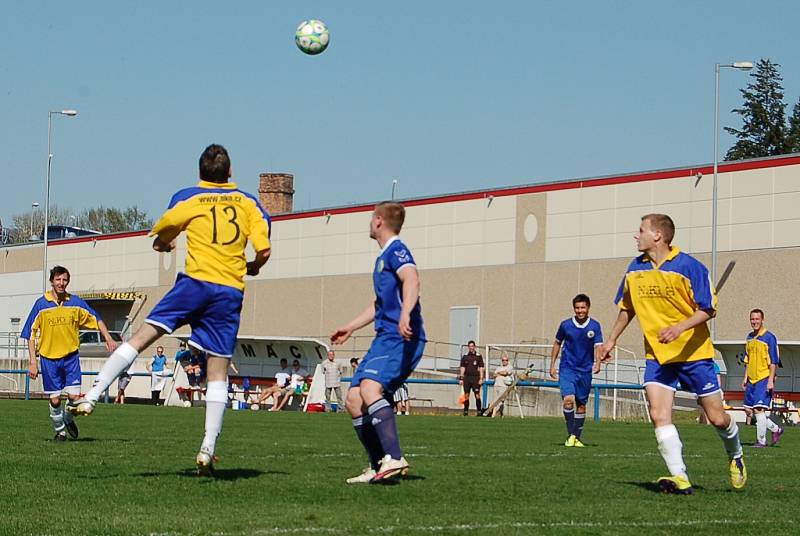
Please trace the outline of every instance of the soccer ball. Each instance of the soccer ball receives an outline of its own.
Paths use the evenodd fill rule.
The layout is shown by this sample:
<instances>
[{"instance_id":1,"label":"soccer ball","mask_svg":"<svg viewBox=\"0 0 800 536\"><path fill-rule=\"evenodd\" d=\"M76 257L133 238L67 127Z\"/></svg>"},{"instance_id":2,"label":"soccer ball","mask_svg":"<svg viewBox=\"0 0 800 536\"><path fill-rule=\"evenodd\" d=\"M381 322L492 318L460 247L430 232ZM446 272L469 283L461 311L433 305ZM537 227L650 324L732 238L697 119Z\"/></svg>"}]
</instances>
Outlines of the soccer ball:
<instances>
[{"instance_id":1,"label":"soccer ball","mask_svg":"<svg viewBox=\"0 0 800 536\"><path fill-rule=\"evenodd\" d=\"M191 407L192 405L191 401L187 400L186 399L183 403L183 406L187 408Z\"/></svg>"},{"instance_id":2,"label":"soccer ball","mask_svg":"<svg viewBox=\"0 0 800 536\"><path fill-rule=\"evenodd\" d=\"M295 41L298 48L303 52L309 55L316 55L322 53L327 47L329 43L330 35L329 31L324 23L319 20L312 19L301 22L298 27L295 34Z\"/></svg>"},{"instance_id":3,"label":"soccer ball","mask_svg":"<svg viewBox=\"0 0 800 536\"><path fill-rule=\"evenodd\" d=\"M260 410L260 406L256 403L254 403L250 405L250 409L254 411L256 411Z\"/></svg>"}]
</instances>

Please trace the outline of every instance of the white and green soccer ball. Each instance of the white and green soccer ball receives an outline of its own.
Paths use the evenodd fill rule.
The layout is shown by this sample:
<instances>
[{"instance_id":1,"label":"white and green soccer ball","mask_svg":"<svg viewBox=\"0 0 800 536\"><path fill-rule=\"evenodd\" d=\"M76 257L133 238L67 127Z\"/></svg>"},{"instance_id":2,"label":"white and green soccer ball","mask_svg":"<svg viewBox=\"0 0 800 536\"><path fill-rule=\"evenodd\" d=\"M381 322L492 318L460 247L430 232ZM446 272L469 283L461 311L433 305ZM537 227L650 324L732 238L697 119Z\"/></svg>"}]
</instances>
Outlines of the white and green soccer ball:
<instances>
[{"instance_id":1,"label":"white and green soccer ball","mask_svg":"<svg viewBox=\"0 0 800 536\"><path fill-rule=\"evenodd\" d=\"M303 52L310 55L316 55L321 53L327 48L330 38L330 34L326 25L320 20L311 19L301 22L297 28L295 35L295 41L298 48Z\"/></svg>"}]
</instances>

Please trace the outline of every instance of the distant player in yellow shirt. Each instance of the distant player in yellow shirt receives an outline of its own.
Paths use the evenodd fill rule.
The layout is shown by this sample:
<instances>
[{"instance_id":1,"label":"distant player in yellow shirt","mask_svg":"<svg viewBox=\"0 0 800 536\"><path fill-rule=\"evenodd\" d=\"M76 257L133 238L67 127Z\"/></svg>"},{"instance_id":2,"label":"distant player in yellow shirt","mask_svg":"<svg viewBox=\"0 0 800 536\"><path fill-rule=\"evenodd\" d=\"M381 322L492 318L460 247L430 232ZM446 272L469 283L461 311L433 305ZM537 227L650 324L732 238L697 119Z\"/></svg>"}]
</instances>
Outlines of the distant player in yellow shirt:
<instances>
[{"instance_id":1,"label":"distant player in yellow shirt","mask_svg":"<svg viewBox=\"0 0 800 536\"><path fill-rule=\"evenodd\" d=\"M254 196L241 190L227 180L232 176L230 158L225 148L219 145L209 145L200 157L199 166L200 182L196 186L180 190L172 197L168 209L151 230L151 236L155 236L153 247L158 252L169 252L175 247L174 241L181 232L187 233L186 272L178 275L174 286L151 311L144 324L128 342L120 346L108 360L99 374L95 385L85 398L69 405L68 410L78 416L91 414L100 395L117 376L131 365L141 351L152 344L161 336L187 324L193 329L187 344L208 354L205 435L196 460L199 474L213 474L216 442L221 429L227 400L227 368L235 347L242 305L245 275L257 275L270 256L270 217ZM246 262L245 249L249 240L256 252L254 261Z\"/></svg>"},{"instance_id":2,"label":"distant player in yellow shirt","mask_svg":"<svg viewBox=\"0 0 800 536\"><path fill-rule=\"evenodd\" d=\"M81 392L81 372L79 352L79 329L99 330L105 340L107 351L113 352L116 346L105 325L95 311L82 299L67 292L70 279L70 272L64 266L54 266L50 272L51 289L35 302L19 337L28 340L29 358L29 378L36 379L40 372L38 356L41 362L42 381L45 394L50 398L50 416L55 432L54 441L64 441L68 438L77 439L79 433L76 425L69 414L64 412L61 406L61 392L65 393L70 400L78 399Z\"/></svg>"},{"instance_id":3,"label":"distant player in yellow shirt","mask_svg":"<svg viewBox=\"0 0 800 536\"><path fill-rule=\"evenodd\" d=\"M753 309L750 313L749 319L752 330L747 336L745 361L746 365L746 373L742 383L742 387L745 393L743 406L754 414L756 421L757 440L754 446L760 448L767 447L766 433L768 429L771 433L773 445L777 444L784 430L767 417L765 410L770 409L775 380L776 369L780 361L778 344L776 336L764 327L764 312L760 309Z\"/></svg>"},{"instance_id":4,"label":"distant player in yellow shirt","mask_svg":"<svg viewBox=\"0 0 800 536\"><path fill-rule=\"evenodd\" d=\"M615 300L619 307L619 314L608 339L599 350L602 360L610 359L618 338L635 316L639 317L647 360L644 378L644 384L659 450L671 474L657 480L661 490L668 493L693 494L682 455L682 445L677 429L672 423L672 406L678 384L696 395L711 424L715 426L728 454L731 485L736 489L744 488L747 477L737 425L723 409L719 383L713 367L714 349L706 322L716 314L716 295L706 267L671 244L675 231L673 220L665 214L648 214L642 218L639 231L635 236L638 249L642 254L631 262L620 286Z\"/></svg>"}]
</instances>

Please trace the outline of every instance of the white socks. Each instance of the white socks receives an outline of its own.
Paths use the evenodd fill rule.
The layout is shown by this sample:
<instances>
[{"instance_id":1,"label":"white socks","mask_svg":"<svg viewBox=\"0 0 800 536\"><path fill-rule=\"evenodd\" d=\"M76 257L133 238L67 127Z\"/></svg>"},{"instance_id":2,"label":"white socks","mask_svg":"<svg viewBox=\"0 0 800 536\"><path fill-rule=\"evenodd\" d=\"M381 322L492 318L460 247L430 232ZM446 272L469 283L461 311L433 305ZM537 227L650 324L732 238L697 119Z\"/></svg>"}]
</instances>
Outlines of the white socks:
<instances>
[{"instance_id":1,"label":"white socks","mask_svg":"<svg viewBox=\"0 0 800 536\"><path fill-rule=\"evenodd\" d=\"M742 456L742 448L739 436L738 427L735 421L731 417L728 427L723 429L721 428L717 428L717 433L723 441L728 457L732 459L737 458Z\"/></svg>"},{"instance_id":2,"label":"white socks","mask_svg":"<svg viewBox=\"0 0 800 536\"><path fill-rule=\"evenodd\" d=\"M94 385L86 395L86 399L96 403L99 400L100 396L118 376L130 366L138 356L138 351L128 343L122 343L112 354L104 364L95 381Z\"/></svg>"},{"instance_id":3,"label":"white socks","mask_svg":"<svg viewBox=\"0 0 800 536\"><path fill-rule=\"evenodd\" d=\"M55 431L57 433L64 431L65 427L63 407L60 405L57 407L53 407L52 404L48 404L49 409L50 413L50 417Z\"/></svg>"},{"instance_id":4,"label":"white socks","mask_svg":"<svg viewBox=\"0 0 800 536\"><path fill-rule=\"evenodd\" d=\"M202 450L207 450L213 455L217 438L221 431L224 416L224 412L228 399L228 383L225 381L211 381L207 382L206 397L205 434L201 447Z\"/></svg>"},{"instance_id":5,"label":"white socks","mask_svg":"<svg viewBox=\"0 0 800 536\"><path fill-rule=\"evenodd\" d=\"M767 431L776 432L780 429L772 420L768 418L765 412L762 411L755 413L756 423L757 441L762 444L766 443L766 435Z\"/></svg>"},{"instance_id":6,"label":"white socks","mask_svg":"<svg viewBox=\"0 0 800 536\"><path fill-rule=\"evenodd\" d=\"M680 476L687 479L686 468L682 456L682 444L677 430L675 426L671 424L665 426L654 428L659 450L672 476Z\"/></svg>"}]
</instances>

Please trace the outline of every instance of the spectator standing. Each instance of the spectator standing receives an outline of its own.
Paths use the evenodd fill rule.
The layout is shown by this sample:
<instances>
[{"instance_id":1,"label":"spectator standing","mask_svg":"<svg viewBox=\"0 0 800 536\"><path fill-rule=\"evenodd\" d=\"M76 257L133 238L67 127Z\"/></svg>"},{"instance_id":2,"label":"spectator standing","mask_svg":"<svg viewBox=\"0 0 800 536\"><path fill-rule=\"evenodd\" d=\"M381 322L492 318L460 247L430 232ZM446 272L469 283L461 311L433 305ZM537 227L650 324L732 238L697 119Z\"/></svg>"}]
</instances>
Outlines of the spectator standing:
<instances>
[{"instance_id":1,"label":"spectator standing","mask_svg":"<svg viewBox=\"0 0 800 536\"><path fill-rule=\"evenodd\" d=\"M322 365L325 381L325 396L327 405L334 411L343 411L343 401L341 391L341 373L335 359L335 351L329 350L327 354L327 358ZM335 410L331 399L331 394L335 394L336 404Z\"/></svg>"},{"instance_id":2,"label":"spectator standing","mask_svg":"<svg viewBox=\"0 0 800 536\"><path fill-rule=\"evenodd\" d=\"M156 347L156 355L154 355L151 362L146 366L151 375L151 403L154 405L160 405L160 397L161 391L166 384L167 372L167 356L165 355L163 346Z\"/></svg>"}]
</instances>

